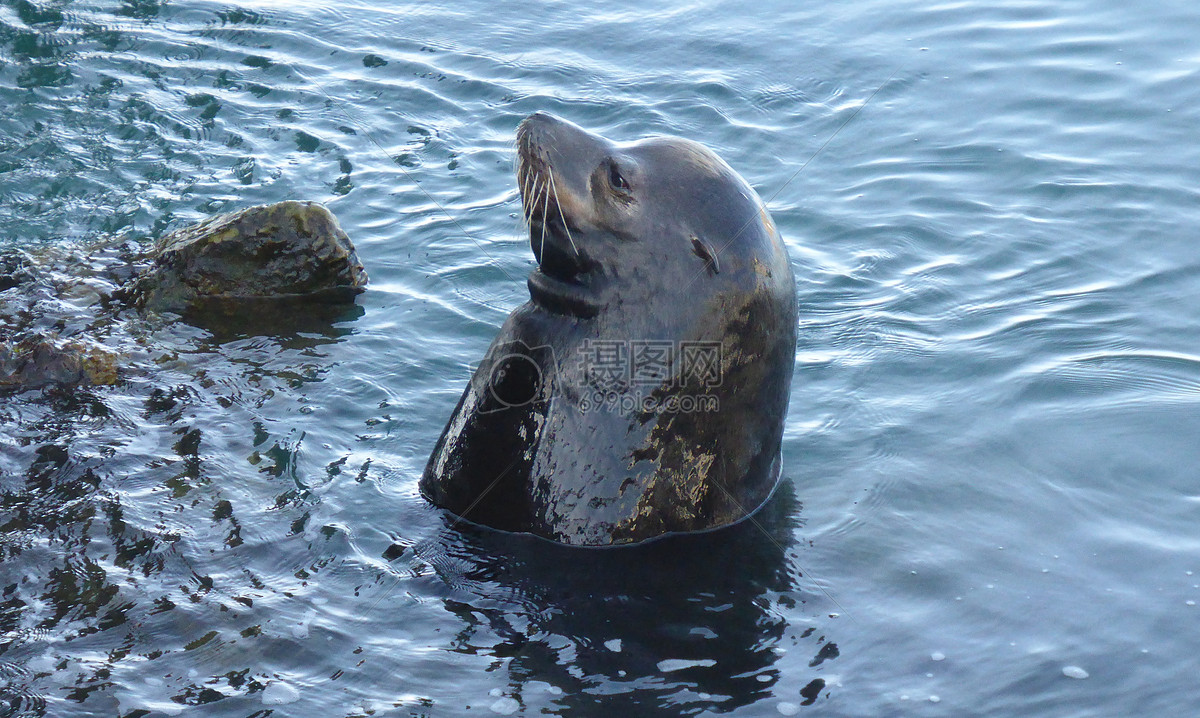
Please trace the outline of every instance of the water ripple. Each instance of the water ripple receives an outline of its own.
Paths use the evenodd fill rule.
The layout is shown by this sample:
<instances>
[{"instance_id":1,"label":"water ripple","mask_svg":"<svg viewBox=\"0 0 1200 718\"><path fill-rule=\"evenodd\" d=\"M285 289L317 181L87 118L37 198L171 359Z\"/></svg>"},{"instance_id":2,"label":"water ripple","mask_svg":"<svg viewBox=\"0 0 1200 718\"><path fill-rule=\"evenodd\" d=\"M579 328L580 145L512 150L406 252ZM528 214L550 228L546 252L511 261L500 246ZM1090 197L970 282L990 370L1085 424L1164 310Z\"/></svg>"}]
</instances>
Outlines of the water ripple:
<instances>
[{"instance_id":1,"label":"water ripple","mask_svg":"<svg viewBox=\"0 0 1200 718\"><path fill-rule=\"evenodd\" d=\"M1096 353L1069 357L1046 366L1032 367L1033 379L1026 390L1029 400L1038 402L1071 400L1077 403L1084 400L1106 406L1143 405L1158 403L1193 403L1200 399L1200 356L1169 352L1127 352Z\"/></svg>"},{"instance_id":2,"label":"water ripple","mask_svg":"<svg viewBox=\"0 0 1200 718\"><path fill-rule=\"evenodd\" d=\"M47 279L0 291L3 312L122 356L119 383L67 394L34 389L0 403L0 551L13 578L0 584L0 711L168 712L220 703L222 712L251 715L284 703L296 714L461 713L467 705L531 712L793 712L802 698L862 716L910 712L932 694L950 714L1178 713L1194 648L1179 630L1196 590L1195 405L1200 387L1197 266L1190 228L1199 222L1195 11L1185 3L888 3L627 5L252 4L238 8L207 1L94 5L12 2L0 10L0 163L0 250L19 245ZM769 201L796 265L801 316L779 504L732 533L637 553L581 556L457 525L420 499L415 483L444 420L506 313L524 300L531 257L513 202L512 137L517 121L534 110L553 111L616 139L676 133L710 144ZM373 277L353 316L303 317L267 336L249 323L206 329L123 316L101 323L110 259L92 240L148 242L174 226L227 209L288 197L327 201L355 241ZM1062 681L1064 666L1083 666L1100 681Z\"/></svg>"}]
</instances>

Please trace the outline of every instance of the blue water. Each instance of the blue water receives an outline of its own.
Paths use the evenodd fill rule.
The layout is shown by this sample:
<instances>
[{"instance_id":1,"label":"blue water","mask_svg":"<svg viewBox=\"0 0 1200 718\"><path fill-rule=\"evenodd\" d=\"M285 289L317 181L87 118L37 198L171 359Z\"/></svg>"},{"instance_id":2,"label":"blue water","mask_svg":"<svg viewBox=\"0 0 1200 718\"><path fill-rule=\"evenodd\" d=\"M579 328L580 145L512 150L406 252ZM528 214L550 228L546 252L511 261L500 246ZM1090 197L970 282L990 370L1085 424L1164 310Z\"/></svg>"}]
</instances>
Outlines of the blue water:
<instances>
[{"instance_id":1,"label":"blue water","mask_svg":"<svg viewBox=\"0 0 1200 718\"><path fill-rule=\"evenodd\" d=\"M0 248L24 252L52 278L0 292L0 316L27 305L31 323L121 355L121 382L81 391L34 390L0 397L0 716L296 715L1193 716L1200 704L1194 664L1200 637L1200 261L1194 234L1200 223L1200 13L1191 2L1084 1L764 3L419 3L1 2L0 25ZM507 313L524 301L532 257L519 220L511 152L517 121L545 109L618 140L669 132L709 144L759 190L788 244L799 285L800 336L783 452L785 483L752 525L620 551L580 551L457 525L417 496L417 476L468 377ZM202 327L105 308L99 298L112 289L94 243L147 245L166 230L228 209L292 198L326 202L356 244L372 284L346 314L274 328Z\"/></svg>"}]
</instances>

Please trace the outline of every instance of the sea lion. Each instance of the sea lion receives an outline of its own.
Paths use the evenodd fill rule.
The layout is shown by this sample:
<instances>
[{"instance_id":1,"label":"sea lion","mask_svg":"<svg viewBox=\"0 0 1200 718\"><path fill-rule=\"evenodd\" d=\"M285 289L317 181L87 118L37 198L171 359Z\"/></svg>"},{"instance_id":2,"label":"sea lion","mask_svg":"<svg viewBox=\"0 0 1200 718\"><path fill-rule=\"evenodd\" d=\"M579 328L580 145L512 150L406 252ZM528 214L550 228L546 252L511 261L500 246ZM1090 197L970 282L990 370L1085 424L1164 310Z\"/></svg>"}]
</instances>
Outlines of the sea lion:
<instances>
[{"instance_id":1,"label":"sea lion","mask_svg":"<svg viewBox=\"0 0 1200 718\"><path fill-rule=\"evenodd\" d=\"M420 482L421 493L433 503L477 524L534 534L565 544L599 546L639 542L669 533L712 529L744 519L765 502L778 482L781 440L794 361L797 314L794 277L784 244L758 195L733 169L705 146L682 138L655 137L618 144L540 111L522 121L517 131L517 181L537 266L528 279L530 299L508 317L467 387L435 447Z\"/></svg>"}]
</instances>

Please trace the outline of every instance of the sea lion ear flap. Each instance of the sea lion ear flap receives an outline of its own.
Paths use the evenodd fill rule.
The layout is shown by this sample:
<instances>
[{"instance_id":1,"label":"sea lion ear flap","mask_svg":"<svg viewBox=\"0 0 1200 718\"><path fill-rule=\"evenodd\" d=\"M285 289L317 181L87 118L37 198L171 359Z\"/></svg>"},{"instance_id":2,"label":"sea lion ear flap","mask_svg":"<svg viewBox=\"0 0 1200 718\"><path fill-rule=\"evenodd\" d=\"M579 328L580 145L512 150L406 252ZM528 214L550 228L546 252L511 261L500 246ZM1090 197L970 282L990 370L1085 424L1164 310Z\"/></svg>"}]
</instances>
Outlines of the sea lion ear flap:
<instances>
[{"instance_id":1,"label":"sea lion ear flap","mask_svg":"<svg viewBox=\"0 0 1200 718\"><path fill-rule=\"evenodd\" d=\"M718 274L720 270L717 254L710 245L705 242L695 235L691 235L691 241L693 253L700 258L705 261L707 270L710 276Z\"/></svg>"}]
</instances>

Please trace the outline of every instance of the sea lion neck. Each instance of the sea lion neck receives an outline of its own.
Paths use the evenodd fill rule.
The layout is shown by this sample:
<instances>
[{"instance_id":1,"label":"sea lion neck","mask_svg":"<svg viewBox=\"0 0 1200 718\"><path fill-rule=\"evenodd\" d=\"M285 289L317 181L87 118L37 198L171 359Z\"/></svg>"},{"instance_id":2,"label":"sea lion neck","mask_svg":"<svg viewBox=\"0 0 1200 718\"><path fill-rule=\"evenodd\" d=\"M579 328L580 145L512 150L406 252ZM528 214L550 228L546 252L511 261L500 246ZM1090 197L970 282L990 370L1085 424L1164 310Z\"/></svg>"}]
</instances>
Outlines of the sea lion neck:
<instances>
[{"instance_id":1,"label":"sea lion neck","mask_svg":"<svg viewBox=\"0 0 1200 718\"><path fill-rule=\"evenodd\" d=\"M590 286L572 281L555 278L545 273L540 269L536 269L528 278L527 283L532 303L538 307L552 314L587 319L597 316L605 305L603 298Z\"/></svg>"}]
</instances>

